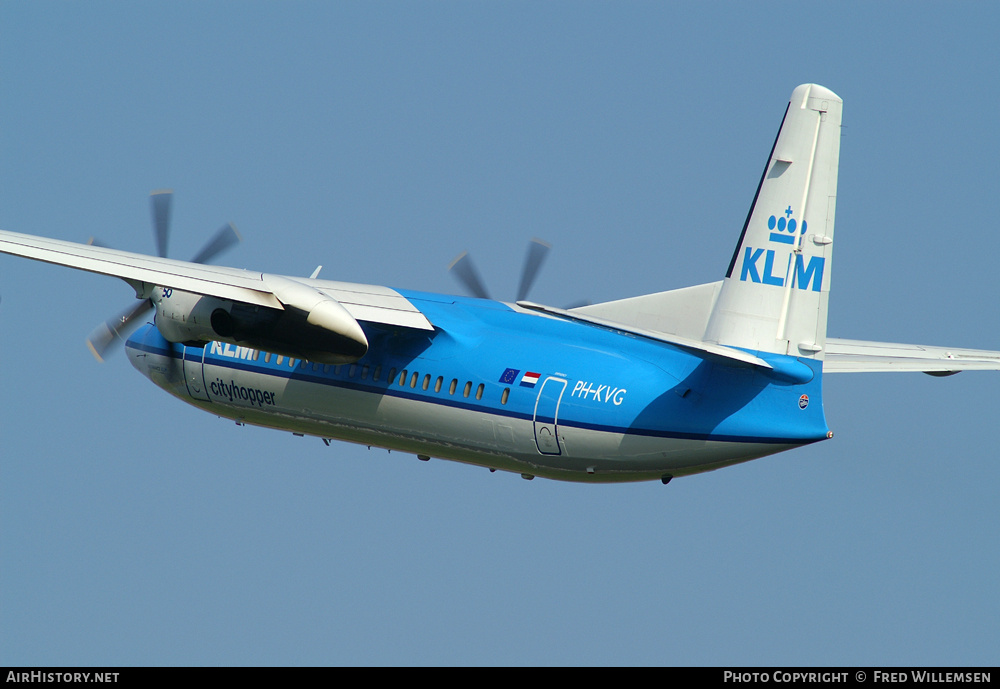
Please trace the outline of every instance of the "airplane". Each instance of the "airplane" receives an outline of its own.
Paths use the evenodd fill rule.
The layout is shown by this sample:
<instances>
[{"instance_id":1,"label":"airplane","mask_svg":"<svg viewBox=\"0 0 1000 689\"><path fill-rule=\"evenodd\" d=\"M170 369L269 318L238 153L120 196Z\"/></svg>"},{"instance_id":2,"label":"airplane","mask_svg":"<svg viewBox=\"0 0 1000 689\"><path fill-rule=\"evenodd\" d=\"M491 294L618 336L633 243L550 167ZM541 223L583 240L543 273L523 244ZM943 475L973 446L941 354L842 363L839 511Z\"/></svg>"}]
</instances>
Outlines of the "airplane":
<instances>
[{"instance_id":1,"label":"airplane","mask_svg":"<svg viewBox=\"0 0 1000 689\"><path fill-rule=\"evenodd\" d=\"M489 299L480 285L472 287L478 297L451 296L321 279L278 275L206 264L238 239L229 225L191 263L165 258L170 194L154 191L152 201L158 257L0 230L0 252L121 278L134 289L138 304L98 328L87 343L99 359L152 309L154 318L134 331L123 344L133 366L159 387L197 408L237 422L415 454L420 459L441 458L534 478L601 483L671 479L713 470L831 438L824 413L822 387L824 373L908 371L947 375L966 370L1000 370L1000 352L827 338L843 99L825 87L807 83L794 88L724 277L718 282L573 308L558 308L527 301L525 288L513 304Z\"/></svg>"}]
</instances>

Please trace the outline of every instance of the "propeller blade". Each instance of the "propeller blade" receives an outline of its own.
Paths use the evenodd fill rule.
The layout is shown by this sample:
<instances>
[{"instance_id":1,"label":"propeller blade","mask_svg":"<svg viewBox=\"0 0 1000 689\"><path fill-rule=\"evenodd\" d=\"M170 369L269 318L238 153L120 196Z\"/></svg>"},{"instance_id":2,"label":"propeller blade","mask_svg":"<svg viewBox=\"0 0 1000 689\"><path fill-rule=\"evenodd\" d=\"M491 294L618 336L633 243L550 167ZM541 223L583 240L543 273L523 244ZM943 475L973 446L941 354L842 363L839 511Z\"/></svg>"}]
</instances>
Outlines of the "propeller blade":
<instances>
[{"instance_id":1,"label":"propeller blade","mask_svg":"<svg viewBox=\"0 0 1000 689\"><path fill-rule=\"evenodd\" d=\"M552 245L534 237L529 244L528 251L525 262L517 295L517 301L525 300L539 272L540 268Z\"/></svg>"},{"instance_id":2,"label":"propeller blade","mask_svg":"<svg viewBox=\"0 0 1000 689\"><path fill-rule=\"evenodd\" d=\"M469 293L476 297L486 299L490 298L487 291L483 285L478 272L474 266L467 252L462 252L451 264L448 269L459 280Z\"/></svg>"},{"instance_id":3,"label":"propeller blade","mask_svg":"<svg viewBox=\"0 0 1000 689\"><path fill-rule=\"evenodd\" d=\"M167 248L169 233L171 207L173 190L157 190L150 194L154 235L157 247L158 255L162 258L167 256Z\"/></svg>"},{"instance_id":4,"label":"propeller blade","mask_svg":"<svg viewBox=\"0 0 1000 689\"><path fill-rule=\"evenodd\" d=\"M131 306L114 317L110 318L96 328L87 339L87 344L91 352L98 361L104 361L105 355L117 340L124 341L126 332L133 326L132 321L153 308L152 302L148 299L144 299L139 304Z\"/></svg>"},{"instance_id":5,"label":"propeller blade","mask_svg":"<svg viewBox=\"0 0 1000 689\"><path fill-rule=\"evenodd\" d=\"M218 230L195 257L191 259L191 262L200 264L208 262L215 257L241 241L241 237L233 224L229 223Z\"/></svg>"}]
</instances>

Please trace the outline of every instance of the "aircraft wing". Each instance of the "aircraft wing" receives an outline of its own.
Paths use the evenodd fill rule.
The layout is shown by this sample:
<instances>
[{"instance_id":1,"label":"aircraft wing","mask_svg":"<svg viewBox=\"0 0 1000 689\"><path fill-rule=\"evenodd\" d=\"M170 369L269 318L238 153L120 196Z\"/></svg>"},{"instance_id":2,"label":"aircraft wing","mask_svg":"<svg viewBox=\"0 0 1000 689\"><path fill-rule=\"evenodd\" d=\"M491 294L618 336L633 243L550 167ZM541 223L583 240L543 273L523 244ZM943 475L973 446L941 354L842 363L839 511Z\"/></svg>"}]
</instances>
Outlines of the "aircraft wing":
<instances>
[{"instance_id":1,"label":"aircraft wing","mask_svg":"<svg viewBox=\"0 0 1000 689\"><path fill-rule=\"evenodd\" d=\"M120 278L135 289L137 297L146 297L155 285L228 300L283 310L283 303L274 295L274 288L282 282L260 272L162 258L107 248L4 231L0 231L0 252ZM357 320L428 330L434 329L427 318L403 296L386 287L294 277L289 279L306 285L336 300Z\"/></svg>"},{"instance_id":2,"label":"aircraft wing","mask_svg":"<svg viewBox=\"0 0 1000 689\"><path fill-rule=\"evenodd\" d=\"M947 375L965 370L1000 370L1000 351L992 351L841 339L827 338L823 367L824 372L923 372L934 375Z\"/></svg>"}]
</instances>

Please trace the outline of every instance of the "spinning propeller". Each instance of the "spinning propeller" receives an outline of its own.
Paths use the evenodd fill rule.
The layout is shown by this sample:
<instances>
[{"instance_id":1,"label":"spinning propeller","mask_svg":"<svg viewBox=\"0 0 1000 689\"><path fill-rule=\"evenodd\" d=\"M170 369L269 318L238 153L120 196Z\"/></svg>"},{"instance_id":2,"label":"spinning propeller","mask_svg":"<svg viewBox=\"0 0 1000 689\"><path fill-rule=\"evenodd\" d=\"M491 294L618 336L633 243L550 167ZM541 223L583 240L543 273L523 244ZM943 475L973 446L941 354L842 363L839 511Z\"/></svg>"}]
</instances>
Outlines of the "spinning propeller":
<instances>
[{"instance_id":1,"label":"spinning propeller","mask_svg":"<svg viewBox=\"0 0 1000 689\"><path fill-rule=\"evenodd\" d=\"M124 341L126 335L150 309L154 308L151 298L144 298L139 303L128 308L97 326L87 339L87 344L95 358L101 362L116 340ZM173 194L172 190L157 190L150 194L154 236L159 257L166 258L169 233L170 217ZM234 226L230 223L218 230L190 262L197 263L206 263L240 241L240 237ZM92 245L107 247L99 241L90 240Z\"/></svg>"},{"instance_id":2,"label":"spinning propeller","mask_svg":"<svg viewBox=\"0 0 1000 689\"><path fill-rule=\"evenodd\" d=\"M516 301L523 301L527 296L552 245L536 238L530 241L517 295ZM473 296L484 299L490 299L477 270L467 252L463 252L449 265L449 270Z\"/></svg>"}]
</instances>

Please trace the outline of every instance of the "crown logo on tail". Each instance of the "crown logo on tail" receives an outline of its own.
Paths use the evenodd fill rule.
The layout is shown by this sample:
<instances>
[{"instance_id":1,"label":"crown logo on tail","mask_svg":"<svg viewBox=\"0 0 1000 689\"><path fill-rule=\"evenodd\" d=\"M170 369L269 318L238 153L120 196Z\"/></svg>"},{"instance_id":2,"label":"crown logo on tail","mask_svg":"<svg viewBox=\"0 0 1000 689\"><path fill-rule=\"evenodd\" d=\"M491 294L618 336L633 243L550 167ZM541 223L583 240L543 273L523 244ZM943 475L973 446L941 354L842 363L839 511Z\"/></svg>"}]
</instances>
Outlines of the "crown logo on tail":
<instances>
[{"instance_id":1,"label":"crown logo on tail","mask_svg":"<svg viewBox=\"0 0 1000 689\"><path fill-rule=\"evenodd\" d=\"M770 215L767 222L768 229L771 230L770 241L788 244L794 244L796 229L801 234L805 234L807 227L807 223L802 220L801 225L792 217L793 213L791 206L788 207L781 216Z\"/></svg>"}]
</instances>

